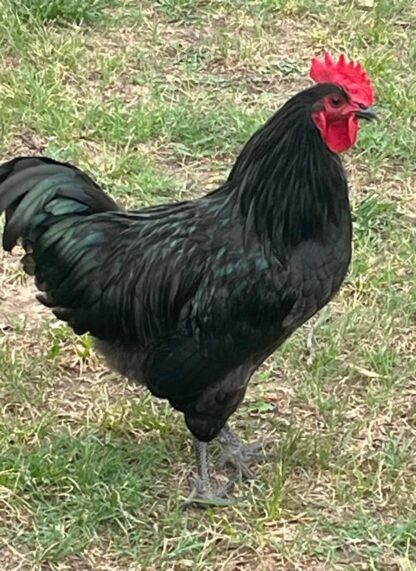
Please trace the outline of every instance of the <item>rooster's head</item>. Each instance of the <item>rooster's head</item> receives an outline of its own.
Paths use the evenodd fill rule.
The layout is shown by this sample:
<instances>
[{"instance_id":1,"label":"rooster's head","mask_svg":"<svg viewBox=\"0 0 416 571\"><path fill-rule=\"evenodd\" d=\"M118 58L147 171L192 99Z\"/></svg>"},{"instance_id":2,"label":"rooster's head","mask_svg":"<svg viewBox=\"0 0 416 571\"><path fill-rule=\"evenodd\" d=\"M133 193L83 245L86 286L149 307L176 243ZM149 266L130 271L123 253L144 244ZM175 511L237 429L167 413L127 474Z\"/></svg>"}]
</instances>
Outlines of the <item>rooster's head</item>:
<instances>
[{"instance_id":1,"label":"rooster's head","mask_svg":"<svg viewBox=\"0 0 416 571\"><path fill-rule=\"evenodd\" d=\"M368 75L359 63L348 62L343 54L335 63L327 52L323 61L313 58L310 73L310 77L319 84L331 84L338 87L334 92L327 95L314 106L312 116L314 122L321 134L328 148L332 151L338 153L346 150L356 143L359 127L359 119L371 120L377 118L371 107L374 101L374 91Z\"/></svg>"}]
</instances>

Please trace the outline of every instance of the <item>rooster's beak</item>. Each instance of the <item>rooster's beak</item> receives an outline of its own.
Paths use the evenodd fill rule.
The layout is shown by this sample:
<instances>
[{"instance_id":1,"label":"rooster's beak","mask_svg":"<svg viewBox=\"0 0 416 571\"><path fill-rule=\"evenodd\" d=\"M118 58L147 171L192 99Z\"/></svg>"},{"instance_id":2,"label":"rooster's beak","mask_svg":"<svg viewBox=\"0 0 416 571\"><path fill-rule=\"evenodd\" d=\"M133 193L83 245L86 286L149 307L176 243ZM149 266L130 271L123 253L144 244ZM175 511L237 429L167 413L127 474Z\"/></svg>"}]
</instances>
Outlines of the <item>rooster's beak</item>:
<instances>
[{"instance_id":1,"label":"rooster's beak","mask_svg":"<svg viewBox=\"0 0 416 571\"><path fill-rule=\"evenodd\" d=\"M367 108L360 109L355 112L355 116L358 118L363 119L370 121L378 119L377 118L377 116L373 108L369 107Z\"/></svg>"}]
</instances>

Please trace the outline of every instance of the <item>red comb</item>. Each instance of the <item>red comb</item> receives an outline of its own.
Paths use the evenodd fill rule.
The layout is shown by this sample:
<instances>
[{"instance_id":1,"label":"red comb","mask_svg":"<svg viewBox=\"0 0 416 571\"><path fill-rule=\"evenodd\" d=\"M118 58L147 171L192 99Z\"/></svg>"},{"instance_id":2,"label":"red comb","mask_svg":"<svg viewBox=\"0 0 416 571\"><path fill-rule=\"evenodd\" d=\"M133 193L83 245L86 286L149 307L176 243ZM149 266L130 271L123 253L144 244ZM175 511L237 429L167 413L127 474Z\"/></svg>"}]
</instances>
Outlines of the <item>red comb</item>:
<instances>
[{"instance_id":1,"label":"red comb","mask_svg":"<svg viewBox=\"0 0 416 571\"><path fill-rule=\"evenodd\" d=\"M348 62L344 54L341 54L337 62L333 61L330 55L326 51L323 62L317 58L313 58L310 71L310 76L316 83L333 83L338 85L344 89L352 99L368 107L372 105L374 101L374 90L367 74L360 63Z\"/></svg>"}]
</instances>

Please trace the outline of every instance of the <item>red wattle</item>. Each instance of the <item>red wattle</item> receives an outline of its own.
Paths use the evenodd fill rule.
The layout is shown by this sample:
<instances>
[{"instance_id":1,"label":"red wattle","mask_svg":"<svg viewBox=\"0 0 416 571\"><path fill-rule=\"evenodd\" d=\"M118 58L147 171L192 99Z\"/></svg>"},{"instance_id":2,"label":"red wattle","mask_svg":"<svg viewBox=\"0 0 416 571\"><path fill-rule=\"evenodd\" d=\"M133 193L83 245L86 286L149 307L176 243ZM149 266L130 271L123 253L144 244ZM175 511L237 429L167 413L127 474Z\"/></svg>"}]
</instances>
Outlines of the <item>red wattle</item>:
<instances>
[{"instance_id":1,"label":"red wattle","mask_svg":"<svg viewBox=\"0 0 416 571\"><path fill-rule=\"evenodd\" d=\"M343 152L347 150L356 143L357 140L359 127L357 118L353 115L348 118L335 121L328 121L323 112L313 114L314 121L319 130L324 141L330 150L335 153Z\"/></svg>"}]
</instances>

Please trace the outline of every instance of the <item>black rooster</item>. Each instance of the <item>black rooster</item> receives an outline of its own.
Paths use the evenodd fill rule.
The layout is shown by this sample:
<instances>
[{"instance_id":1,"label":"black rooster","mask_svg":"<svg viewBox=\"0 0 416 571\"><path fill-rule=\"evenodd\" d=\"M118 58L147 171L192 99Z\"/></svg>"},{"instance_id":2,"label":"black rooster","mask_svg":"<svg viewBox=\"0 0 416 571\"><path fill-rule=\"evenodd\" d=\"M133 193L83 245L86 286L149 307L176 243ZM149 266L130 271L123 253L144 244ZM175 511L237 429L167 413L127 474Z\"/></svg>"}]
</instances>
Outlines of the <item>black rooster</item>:
<instances>
[{"instance_id":1,"label":"black rooster","mask_svg":"<svg viewBox=\"0 0 416 571\"><path fill-rule=\"evenodd\" d=\"M26 253L22 261L25 271L35 277L40 300L79 334L90 332L111 366L130 379L146 385L155 396L167 399L175 409L183 412L195 445L198 473L191 499L215 502L230 489L214 490L209 477L207 443L219 435L227 446L229 460L246 476L256 455L256 446L243 445L227 426L227 420L243 400L249 379L258 366L302 324L332 299L344 279L351 256L351 222L346 178L338 153L354 145L358 131L358 118L372 119L373 91L369 80L359 64L347 63L343 55L335 64L327 54L324 61L312 60L311 76L318 84L292 97L250 140L240 154L226 183L215 191L196 200L148 208L138 211L124 211L87 176L74 166L39 157L19 157L0 166L0 212L7 211L3 245L10 252L20 238Z\"/></svg>"}]
</instances>

